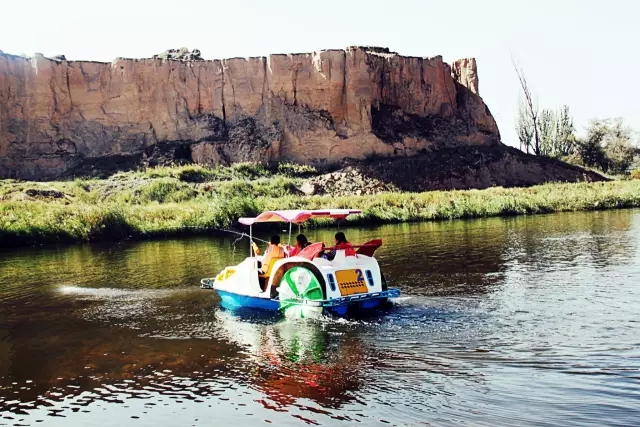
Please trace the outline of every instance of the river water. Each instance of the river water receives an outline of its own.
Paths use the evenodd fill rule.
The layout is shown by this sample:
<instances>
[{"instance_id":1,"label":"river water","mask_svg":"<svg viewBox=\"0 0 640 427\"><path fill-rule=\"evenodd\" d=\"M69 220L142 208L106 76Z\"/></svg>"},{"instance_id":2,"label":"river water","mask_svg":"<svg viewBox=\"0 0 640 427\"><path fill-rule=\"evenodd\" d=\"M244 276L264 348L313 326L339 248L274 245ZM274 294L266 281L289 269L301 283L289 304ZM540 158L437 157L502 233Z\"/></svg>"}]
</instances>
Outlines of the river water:
<instances>
[{"instance_id":1,"label":"river water","mask_svg":"<svg viewBox=\"0 0 640 427\"><path fill-rule=\"evenodd\" d=\"M199 289L199 278L215 275L224 266L238 262L249 252L245 241L233 247L233 239L202 238L107 245L86 245L0 251L0 425L91 426L152 426L283 425L581 425L640 425L640 210L619 211L402 225L345 230L350 241L361 242L380 236L385 241L377 256L391 286L399 287L404 296L388 314L362 319L293 322L255 313L234 313L219 308L216 293ZM331 240L331 231L308 231L311 240Z\"/></svg>"}]
</instances>

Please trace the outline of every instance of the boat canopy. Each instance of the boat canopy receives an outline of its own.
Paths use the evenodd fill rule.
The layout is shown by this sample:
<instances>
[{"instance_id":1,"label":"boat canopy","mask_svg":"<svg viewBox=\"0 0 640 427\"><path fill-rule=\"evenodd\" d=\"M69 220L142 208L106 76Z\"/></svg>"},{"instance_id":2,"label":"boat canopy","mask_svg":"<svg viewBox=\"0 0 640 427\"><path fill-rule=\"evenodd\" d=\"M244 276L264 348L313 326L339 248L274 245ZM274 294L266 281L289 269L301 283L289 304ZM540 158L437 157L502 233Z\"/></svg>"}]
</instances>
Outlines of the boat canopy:
<instances>
[{"instance_id":1,"label":"boat canopy","mask_svg":"<svg viewBox=\"0 0 640 427\"><path fill-rule=\"evenodd\" d=\"M270 211L264 212L254 218L240 218L239 223L246 225L252 225L259 222L286 222L300 224L312 218L322 218L343 219L350 215L361 213L361 210L349 209L326 209L324 210L288 210Z\"/></svg>"}]
</instances>

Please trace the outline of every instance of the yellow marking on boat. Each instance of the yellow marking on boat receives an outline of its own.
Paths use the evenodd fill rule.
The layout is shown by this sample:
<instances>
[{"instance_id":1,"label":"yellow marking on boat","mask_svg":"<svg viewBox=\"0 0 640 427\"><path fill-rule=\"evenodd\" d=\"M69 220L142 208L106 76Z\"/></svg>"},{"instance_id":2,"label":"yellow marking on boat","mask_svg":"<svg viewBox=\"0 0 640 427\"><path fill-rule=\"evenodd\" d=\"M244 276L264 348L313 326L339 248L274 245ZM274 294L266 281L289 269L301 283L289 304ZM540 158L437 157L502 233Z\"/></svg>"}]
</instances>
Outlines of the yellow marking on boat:
<instances>
[{"instance_id":1,"label":"yellow marking on boat","mask_svg":"<svg viewBox=\"0 0 640 427\"><path fill-rule=\"evenodd\" d=\"M216 280L217 281L222 281L226 280L230 277L236 272L235 268L231 268L227 267L222 272L217 275Z\"/></svg>"},{"instance_id":2,"label":"yellow marking on boat","mask_svg":"<svg viewBox=\"0 0 640 427\"><path fill-rule=\"evenodd\" d=\"M352 270L346 270L336 271L335 274L337 280L341 295L346 296L354 294L367 293L368 289L364 277L363 271L359 269L354 269Z\"/></svg>"}]
</instances>

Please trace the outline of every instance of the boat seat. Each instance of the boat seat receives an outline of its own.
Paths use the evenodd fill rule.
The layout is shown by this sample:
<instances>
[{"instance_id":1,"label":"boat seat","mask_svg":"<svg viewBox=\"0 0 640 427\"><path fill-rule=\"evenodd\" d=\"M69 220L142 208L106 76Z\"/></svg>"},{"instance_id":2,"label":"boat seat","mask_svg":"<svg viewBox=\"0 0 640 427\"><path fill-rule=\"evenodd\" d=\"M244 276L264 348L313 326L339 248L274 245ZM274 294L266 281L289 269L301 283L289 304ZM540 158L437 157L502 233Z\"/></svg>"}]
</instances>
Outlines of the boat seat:
<instances>
[{"instance_id":1,"label":"boat seat","mask_svg":"<svg viewBox=\"0 0 640 427\"><path fill-rule=\"evenodd\" d=\"M262 271L265 273L259 274L259 278L267 278L270 276L272 268L275 262L286 257L285 254L284 248L279 246L273 248L271 252L266 253L263 258L262 267Z\"/></svg>"},{"instance_id":2,"label":"boat seat","mask_svg":"<svg viewBox=\"0 0 640 427\"><path fill-rule=\"evenodd\" d=\"M312 260L321 252L324 247L324 243L322 242L317 242L319 243L314 243L308 246L301 251L295 256L299 256L302 257L311 261Z\"/></svg>"},{"instance_id":3,"label":"boat seat","mask_svg":"<svg viewBox=\"0 0 640 427\"><path fill-rule=\"evenodd\" d=\"M356 251L356 254L361 255L372 257L375 251L381 246L382 246L382 240L380 239L376 239L365 243Z\"/></svg>"},{"instance_id":4,"label":"boat seat","mask_svg":"<svg viewBox=\"0 0 640 427\"><path fill-rule=\"evenodd\" d=\"M268 263L265 270L262 270L265 272L259 275L260 278L267 278L270 276L272 268L275 263L282 258L271 258ZM263 263L262 268L266 267L265 266Z\"/></svg>"},{"instance_id":5,"label":"boat seat","mask_svg":"<svg viewBox=\"0 0 640 427\"><path fill-rule=\"evenodd\" d=\"M269 260L266 266L263 262L262 266L264 273L258 275L258 279L260 287L263 291L266 291L266 287L274 265L276 262L284 258L276 258L274 257Z\"/></svg>"}]
</instances>

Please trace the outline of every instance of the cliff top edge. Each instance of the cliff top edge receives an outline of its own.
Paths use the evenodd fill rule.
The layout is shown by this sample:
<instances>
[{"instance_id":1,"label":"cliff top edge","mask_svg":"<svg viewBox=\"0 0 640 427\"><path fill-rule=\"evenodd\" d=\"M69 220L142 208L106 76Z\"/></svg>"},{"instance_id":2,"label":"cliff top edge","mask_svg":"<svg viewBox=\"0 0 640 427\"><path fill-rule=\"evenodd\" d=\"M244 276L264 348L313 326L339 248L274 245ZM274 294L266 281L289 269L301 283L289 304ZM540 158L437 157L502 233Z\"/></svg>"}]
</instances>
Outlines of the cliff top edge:
<instances>
[{"instance_id":1,"label":"cliff top edge","mask_svg":"<svg viewBox=\"0 0 640 427\"><path fill-rule=\"evenodd\" d=\"M396 57L409 59L424 60L437 60L442 61L442 56L438 55L431 57L425 57L406 55L402 55L385 47L371 46L349 46L344 49L324 49L312 52L296 53L276 53L265 56L235 57L219 59L205 59L200 57L200 52L196 49L189 51L185 48L179 49L171 49L159 54L154 55L146 58L132 58L118 57L110 62L90 60L69 60L63 55L58 55L47 57L40 53L36 53L32 56L26 56L11 54L0 50L0 58L3 57L15 60L23 60L27 61L36 60L46 60L58 63L86 63L111 64L122 61L145 62L165 62L167 61L185 63L211 63L241 60L249 61L252 60L264 60L277 57L312 57L323 53L332 52L340 52L346 54L356 51L362 51L368 55L376 56L388 59ZM183 53L184 57L172 57L171 55Z\"/></svg>"}]
</instances>

